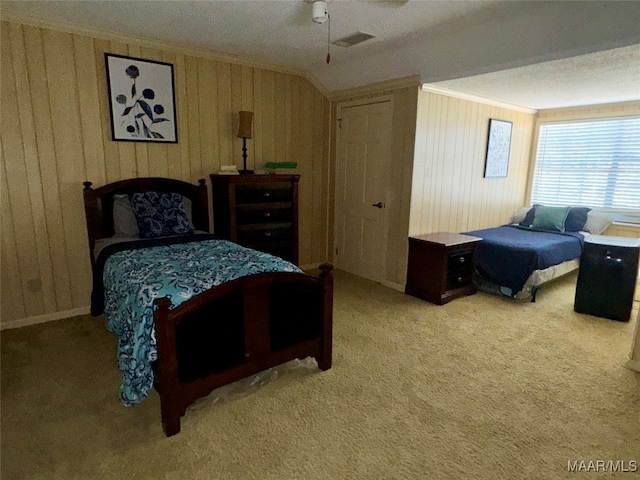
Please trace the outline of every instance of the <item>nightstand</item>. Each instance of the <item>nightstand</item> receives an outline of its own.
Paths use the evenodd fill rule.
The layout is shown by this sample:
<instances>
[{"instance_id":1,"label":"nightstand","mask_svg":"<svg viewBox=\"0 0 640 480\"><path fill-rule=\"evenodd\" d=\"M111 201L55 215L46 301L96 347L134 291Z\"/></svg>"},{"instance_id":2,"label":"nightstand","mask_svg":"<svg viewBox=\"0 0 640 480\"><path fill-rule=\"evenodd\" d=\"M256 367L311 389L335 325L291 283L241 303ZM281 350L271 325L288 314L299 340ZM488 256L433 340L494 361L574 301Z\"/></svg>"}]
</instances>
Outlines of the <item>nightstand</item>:
<instances>
[{"instance_id":1,"label":"nightstand","mask_svg":"<svg viewBox=\"0 0 640 480\"><path fill-rule=\"evenodd\" d=\"M615 320L626 321L630 319L637 276L640 251L640 239L608 236L592 235L585 240L581 257L575 297L574 310L580 313L584 313Z\"/></svg>"},{"instance_id":2,"label":"nightstand","mask_svg":"<svg viewBox=\"0 0 640 480\"><path fill-rule=\"evenodd\" d=\"M475 294L477 289L474 283L475 265L475 249L481 238L460 234L445 232L409 237L409 248L407 280L405 290L407 294L441 305L449 302L459 297Z\"/></svg>"}]
</instances>

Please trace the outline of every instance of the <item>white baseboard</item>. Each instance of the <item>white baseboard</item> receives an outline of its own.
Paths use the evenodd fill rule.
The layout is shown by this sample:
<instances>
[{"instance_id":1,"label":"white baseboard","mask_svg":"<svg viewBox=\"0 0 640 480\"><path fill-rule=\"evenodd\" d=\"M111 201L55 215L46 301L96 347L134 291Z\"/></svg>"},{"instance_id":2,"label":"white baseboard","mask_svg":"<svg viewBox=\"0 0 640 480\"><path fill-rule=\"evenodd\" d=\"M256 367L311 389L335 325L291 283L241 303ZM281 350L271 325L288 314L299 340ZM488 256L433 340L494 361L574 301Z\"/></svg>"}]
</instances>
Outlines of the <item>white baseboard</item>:
<instances>
[{"instance_id":1,"label":"white baseboard","mask_svg":"<svg viewBox=\"0 0 640 480\"><path fill-rule=\"evenodd\" d=\"M381 280L381 285L399 291L403 293L405 292L405 285L400 284L384 280L382 282Z\"/></svg>"},{"instance_id":2,"label":"white baseboard","mask_svg":"<svg viewBox=\"0 0 640 480\"><path fill-rule=\"evenodd\" d=\"M3 330L18 328L62 319L82 315L90 314L90 306L79 308L37 316L6 322L0 323L0 329Z\"/></svg>"},{"instance_id":3,"label":"white baseboard","mask_svg":"<svg viewBox=\"0 0 640 480\"><path fill-rule=\"evenodd\" d=\"M640 372L640 361L632 360L628 360L626 364L625 363L625 367L631 370L638 372Z\"/></svg>"}]
</instances>

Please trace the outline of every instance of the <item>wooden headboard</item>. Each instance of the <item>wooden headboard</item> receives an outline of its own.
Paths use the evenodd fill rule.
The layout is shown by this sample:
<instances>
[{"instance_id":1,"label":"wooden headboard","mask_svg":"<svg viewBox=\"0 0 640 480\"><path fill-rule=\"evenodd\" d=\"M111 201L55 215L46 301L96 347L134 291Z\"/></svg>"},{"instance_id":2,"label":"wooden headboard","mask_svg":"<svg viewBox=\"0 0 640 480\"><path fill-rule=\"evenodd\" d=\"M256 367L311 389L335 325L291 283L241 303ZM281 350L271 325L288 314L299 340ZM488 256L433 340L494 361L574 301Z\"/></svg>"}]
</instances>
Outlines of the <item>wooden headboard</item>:
<instances>
[{"instance_id":1,"label":"wooden headboard","mask_svg":"<svg viewBox=\"0 0 640 480\"><path fill-rule=\"evenodd\" d=\"M96 240L110 237L114 235L113 208L113 195L150 192L169 193L177 193L191 200L192 204L192 221L195 229L209 232L208 198L206 184L204 179L198 180L198 186L182 181L173 179L152 177L153 178L137 178L119 181L105 185L96 189L92 188L92 182L83 182L84 203L92 265L96 262L93 254Z\"/></svg>"}]
</instances>

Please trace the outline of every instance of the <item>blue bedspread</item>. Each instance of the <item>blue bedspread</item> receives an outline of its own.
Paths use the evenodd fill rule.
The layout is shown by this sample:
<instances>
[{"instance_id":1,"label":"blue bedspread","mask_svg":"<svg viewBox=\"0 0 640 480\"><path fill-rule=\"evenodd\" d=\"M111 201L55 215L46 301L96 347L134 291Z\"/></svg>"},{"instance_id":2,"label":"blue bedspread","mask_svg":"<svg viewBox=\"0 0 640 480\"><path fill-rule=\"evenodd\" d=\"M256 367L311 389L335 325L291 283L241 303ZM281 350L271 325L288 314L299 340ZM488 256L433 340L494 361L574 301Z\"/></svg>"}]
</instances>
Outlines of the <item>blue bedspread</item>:
<instances>
[{"instance_id":1,"label":"blue bedspread","mask_svg":"<svg viewBox=\"0 0 640 480\"><path fill-rule=\"evenodd\" d=\"M510 288L514 296L522 289L527 279L533 271L550 267L580 256L584 238L582 234L575 232L545 232L532 230L522 227L510 225L468 232L466 234L482 238L477 247L476 254L476 263L478 271L482 277L497 285Z\"/></svg>"},{"instance_id":2,"label":"blue bedspread","mask_svg":"<svg viewBox=\"0 0 640 480\"><path fill-rule=\"evenodd\" d=\"M104 261L103 280L107 329L118 336L118 362L122 375L120 394L121 403L128 406L140 403L147 397L153 385L153 375L151 363L157 359L157 353L153 315L155 299L167 296L175 306L217 285L245 276L267 272L302 272L298 267L280 258L242 247L227 240L205 240L120 251L112 254Z\"/></svg>"}]
</instances>

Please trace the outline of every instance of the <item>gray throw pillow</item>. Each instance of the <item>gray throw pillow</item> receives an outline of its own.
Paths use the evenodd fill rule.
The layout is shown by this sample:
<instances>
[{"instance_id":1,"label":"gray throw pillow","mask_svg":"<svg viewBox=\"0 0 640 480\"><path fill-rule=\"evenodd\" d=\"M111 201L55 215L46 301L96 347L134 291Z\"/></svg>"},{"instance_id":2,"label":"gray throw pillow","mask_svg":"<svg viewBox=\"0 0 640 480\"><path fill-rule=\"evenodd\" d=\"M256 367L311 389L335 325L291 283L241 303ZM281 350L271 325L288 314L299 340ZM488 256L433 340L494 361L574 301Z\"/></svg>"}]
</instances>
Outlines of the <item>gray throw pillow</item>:
<instances>
[{"instance_id":1,"label":"gray throw pillow","mask_svg":"<svg viewBox=\"0 0 640 480\"><path fill-rule=\"evenodd\" d=\"M139 230L136 218L132 208L130 200L128 195L114 195L113 212L114 230L116 236L139 238Z\"/></svg>"},{"instance_id":2,"label":"gray throw pillow","mask_svg":"<svg viewBox=\"0 0 640 480\"><path fill-rule=\"evenodd\" d=\"M587 220L583 228L585 232L586 231L592 234L596 235L601 234L605 230L613 223L613 219L607 215L597 212L589 211L587 215Z\"/></svg>"},{"instance_id":3,"label":"gray throw pillow","mask_svg":"<svg viewBox=\"0 0 640 480\"><path fill-rule=\"evenodd\" d=\"M192 205L192 201L188 198L184 196L182 198L186 214L192 229L194 228L193 225Z\"/></svg>"}]
</instances>

